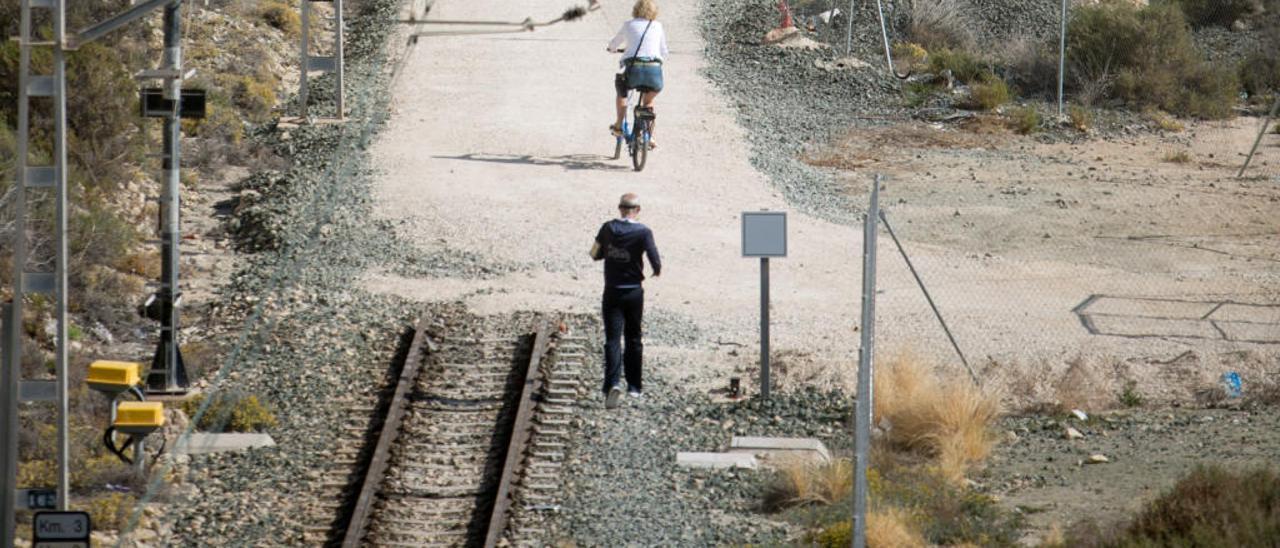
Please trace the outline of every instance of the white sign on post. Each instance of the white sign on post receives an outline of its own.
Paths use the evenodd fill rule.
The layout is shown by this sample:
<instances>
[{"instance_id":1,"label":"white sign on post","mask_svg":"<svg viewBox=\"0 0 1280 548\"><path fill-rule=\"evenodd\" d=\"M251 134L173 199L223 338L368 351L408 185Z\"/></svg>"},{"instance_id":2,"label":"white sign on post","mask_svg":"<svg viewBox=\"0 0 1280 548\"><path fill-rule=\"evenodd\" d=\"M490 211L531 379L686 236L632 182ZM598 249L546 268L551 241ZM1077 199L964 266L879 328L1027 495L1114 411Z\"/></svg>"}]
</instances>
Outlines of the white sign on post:
<instances>
[{"instance_id":1,"label":"white sign on post","mask_svg":"<svg viewBox=\"0 0 1280 548\"><path fill-rule=\"evenodd\" d=\"M760 257L761 287L761 352L760 361L761 367L760 380L762 398L768 399L770 390L769 369L769 257L787 257L786 212L757 211L759 212L742 212L742 253L744 257Z\"/></svg>"}]
</instances>

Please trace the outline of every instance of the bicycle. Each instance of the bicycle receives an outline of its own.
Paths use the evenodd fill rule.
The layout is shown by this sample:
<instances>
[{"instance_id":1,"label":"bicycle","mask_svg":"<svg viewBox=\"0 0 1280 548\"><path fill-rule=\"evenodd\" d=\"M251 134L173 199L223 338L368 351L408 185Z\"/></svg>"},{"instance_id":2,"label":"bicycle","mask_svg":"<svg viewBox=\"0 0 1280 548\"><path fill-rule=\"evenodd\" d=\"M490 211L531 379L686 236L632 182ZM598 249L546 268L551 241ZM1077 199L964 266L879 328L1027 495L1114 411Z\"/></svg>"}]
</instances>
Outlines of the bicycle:
<instances>
[{"instance_id":1,"label":"bicycle","mask_svg":"<svg viewBox=\"0 0 1280 548\"><path fill-rule=\"evenodd\" d=\"M626 145L635 171L641 171L645 166L652 136L651 129L656 116L652 108L639 105L639 98L643 90L633 89L628 92L626 116L621 127L621 135L616 137L613 159L619 159L624 144Z\"/></svg>"}]
</instances>

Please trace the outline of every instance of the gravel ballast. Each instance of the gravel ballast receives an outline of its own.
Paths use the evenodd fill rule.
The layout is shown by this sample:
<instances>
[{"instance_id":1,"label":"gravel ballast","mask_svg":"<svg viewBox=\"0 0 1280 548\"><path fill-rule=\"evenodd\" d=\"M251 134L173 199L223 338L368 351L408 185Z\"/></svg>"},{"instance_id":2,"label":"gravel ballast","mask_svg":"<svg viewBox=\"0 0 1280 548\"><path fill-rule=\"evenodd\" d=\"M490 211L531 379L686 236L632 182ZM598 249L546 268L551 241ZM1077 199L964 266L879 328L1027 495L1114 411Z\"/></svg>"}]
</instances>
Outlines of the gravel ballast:
<instances>
[{"instance_id":1,"label":"gravel ballast","mask_svg":"<svg viewBox=\"0 0 1280 548\"><path fill-rule=\"evenodd\" d=\"M147 510L121 539L160 545L249 545L302 544L308 506L318 503L308 493L323 467L346 412L341 401L380 390L402 344L401 338L421 310L390 297L370 295L356 289L358 276L371 268L395 268L409 263L434 269L449 268L417 256L397 239L387 223L371 222L369 183L371 172L365 151L387 113L387 40L398 5L394 0L362 2L348 26L347 60L349 120L344 124L321 124L277 129L260 137L293 165L282 173L260 173L239 184L241 212L228 228L246 260L211 308L225 351L216 361L222 366L203 390L207 399L237 393L257 395L280 421L270 432L278 446L232 454L168 458L156 467L144 501L164 504ZM322 78L311 96L315 114L322 114L330 101Z\"/></svg>"}]
</instances>

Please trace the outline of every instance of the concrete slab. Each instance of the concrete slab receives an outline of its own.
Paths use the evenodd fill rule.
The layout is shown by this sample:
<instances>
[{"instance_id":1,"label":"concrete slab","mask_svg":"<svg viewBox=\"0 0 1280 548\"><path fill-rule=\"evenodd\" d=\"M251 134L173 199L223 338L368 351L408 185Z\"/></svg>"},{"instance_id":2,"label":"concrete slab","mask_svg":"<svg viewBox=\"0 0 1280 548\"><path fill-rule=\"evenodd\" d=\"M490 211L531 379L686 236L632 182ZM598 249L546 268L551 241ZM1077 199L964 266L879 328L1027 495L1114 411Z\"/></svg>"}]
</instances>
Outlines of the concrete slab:
<instances>
[{"instance_id":1,"label":"concrete slab","mask_svg":"<svg viewBox=\"0 0 1280 548\"><path fill-rule=\"evenodd\" d=\"M754 455L747 453L722 453L700 452L681 452L677 454L676 462L678 466L697 468L739 468L754 469L759 466Z\"/></svg>"},{"instance_id":2,"label":"concrete slab","mask_svg":"<svg viewBox=\"0 0 1280 548\"><path fill-rule=\"evenodd\" d=\"M751 454L760 458L772 461L782 458L816 459L828 463L831 459L829 451L821 441L813 438L748 437L736 436L732 438L729 451L733 453L740 453Z\"/></svg>"},{"instance_id":3,"label":"concrete slab","mask_svg":"<svg viewBox=\"0 0 1280 548\"><path fill-rule=\"evenodd\" d=\"M268 434L247 433L192 433L191 435L178 441L171 451L176 454L187 454L187 455L242 451L251 448L275 447L276 443Z\"/></svg>"}]
</instances>

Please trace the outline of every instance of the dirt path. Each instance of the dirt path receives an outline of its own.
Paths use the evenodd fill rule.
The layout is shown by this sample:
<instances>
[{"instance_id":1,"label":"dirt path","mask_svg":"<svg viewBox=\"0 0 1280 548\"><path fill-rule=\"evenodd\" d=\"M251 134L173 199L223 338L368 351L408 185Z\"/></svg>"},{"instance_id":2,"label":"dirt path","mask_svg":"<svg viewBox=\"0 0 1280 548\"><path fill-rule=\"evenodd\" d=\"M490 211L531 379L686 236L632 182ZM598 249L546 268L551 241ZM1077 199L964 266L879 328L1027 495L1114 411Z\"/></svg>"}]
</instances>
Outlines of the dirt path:
<instances>
[{"instance_id":1,"label":"dirt path","mask_svg":"<svg viewBox=\"0 0 1280 548\"><path fill-rule=\"evenodd\" d=\"M738 215L743 210L788 209L750 165L731 113L702 77L701 41L693 24L696 1L662 3L672 55L665 66L667 88L658 101L658 148L643 173L632 172L624 159L612 162L613 142L605 127L611 122L612 83L617 57L604 52L604 45L627 15L629 4L610 2L583 20L527 33L424 38L408 60L395 90L395 112L373 153L384 173L378 197L382 214L405 222L404 232L423 249L441 256L462 251L514 269L494 279L463 278L405 279L386 272L369 276L369 287L424 300L461 299L479 311L503 311L511 308L597 310L601 282L599 268L585 254L599 224L613 216L619 194L638 191L645 206L641 219L653 228L666 266L665 275L646 284L647 318L654 339L647 348L658 367L697 362L699 366L678 371L718 385L734 367L743 368L754 361L714 342L720 340L755 346L758 308L758 264L740 257ZM848 311L855 301L857 251L849 247L854 231L792 213L790 257L773 263L774 341L778 348L804 348L849 334ZM430 18L442 20L516 20L553 16L564 9L563 1L537 0L516 3L437 1ZM663 333L688 342L691 328L700 334L690 344L662 345ZM853 350L842 343L842 356Z\"/></svg>"}]
</instances>

